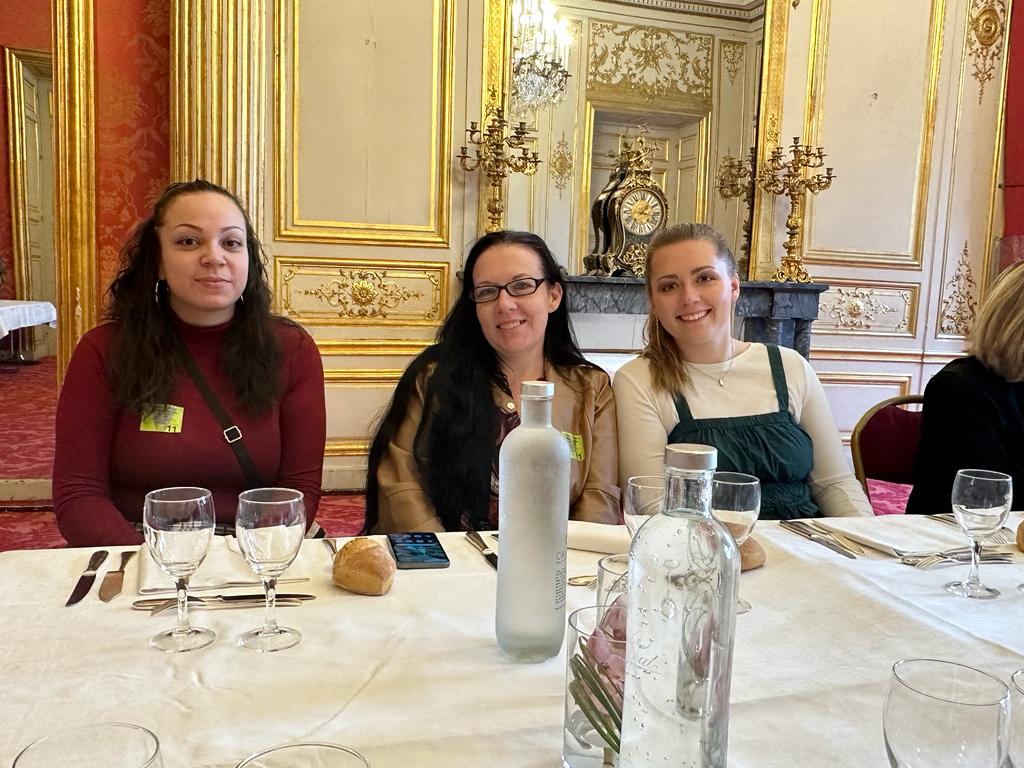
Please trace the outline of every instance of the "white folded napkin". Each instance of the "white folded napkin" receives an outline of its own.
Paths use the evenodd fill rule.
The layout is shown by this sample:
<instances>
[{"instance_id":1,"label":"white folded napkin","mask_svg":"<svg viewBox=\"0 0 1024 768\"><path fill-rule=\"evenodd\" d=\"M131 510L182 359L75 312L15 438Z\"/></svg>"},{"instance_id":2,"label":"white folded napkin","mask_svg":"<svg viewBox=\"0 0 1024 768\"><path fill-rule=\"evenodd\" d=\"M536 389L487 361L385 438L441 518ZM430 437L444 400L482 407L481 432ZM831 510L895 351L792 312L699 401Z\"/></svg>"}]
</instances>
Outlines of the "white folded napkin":
<instances>
[{"instance_id":1,"label":"white folded napkin","mask_svg":"<svg viewBox=\"0 0 1024 768\"><path fill-rule=\"evenodd\" d=\"M570 520L568 524L567 541L567 547L571 549L588 551L609 554L622 554L628 552L631 540L626 525L611 525L581 521Z\"/></svg>"},{"instance_id":2,"label":"white folded napkin","mask_svg":"<svg viewBox=\"0 0 1024 768\"><path fill-rule=\"evenodd\" d=\"M235 588L262 588L262 583L247 564L234 538L230 536L214 536L206 558L189 581L189 592ZM140 546L139 567L139 593L144 595L159 594L174 594L174 581L161 570L150 554L147 545ZM309 581L308 572L297 558L277 583Z\"/></svg>"},{"instance_id":3,"label":"white folded napkin","mask_svg":"<svg viewBox=\"0 0 1024 768\"><path fill-rule=\"evenodd\" d=\"M818 518L816 522L859 543L895 557L900 553L913 552L937 552L949 549L969 546L969 539L957 529L920 516L906 515L885 515L872 518L866 517L838 517ZM985 551L1016 552L1014 545L1000 546L985 543Z\"/></svg>"}]
</instances>

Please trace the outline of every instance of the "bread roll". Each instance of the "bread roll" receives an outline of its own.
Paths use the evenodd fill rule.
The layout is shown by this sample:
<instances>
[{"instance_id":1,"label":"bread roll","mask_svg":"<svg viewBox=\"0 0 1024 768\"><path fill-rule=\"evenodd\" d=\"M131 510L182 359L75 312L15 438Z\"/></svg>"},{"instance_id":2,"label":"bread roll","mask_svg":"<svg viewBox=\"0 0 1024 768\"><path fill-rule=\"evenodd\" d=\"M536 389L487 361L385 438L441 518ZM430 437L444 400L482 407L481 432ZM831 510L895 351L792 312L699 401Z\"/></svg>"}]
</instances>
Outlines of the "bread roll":
<instances>
[{"instance_id":1,"label":"bread roll","mask_svg":"<svg viewBox=\"0 0 1024 768\"><path fill-rule=\"evenodd\" d=\"M766 554L761 544L754 539L753 536L749 536L746 540L739 548L739 552L741 559L741 571L745 571L755 569L763 565L766 560ZM744 533L745 526L739 524L726 522L726 526L734 536Z\"/></svg>"},{"instance_id":2,"label":"bread roll","mask_svg":"<svg viewBox=\"0 0 1024 768\"><path fill-rule=\"evenodd\" d=\"M1017 530L1016 539L1016 543L1017 547L1020 551L1024 552L1024 521L1019 526Z\"/></svg>"},{"instance_id":3,"label":"bread roll","mask_svg":"<svg viewBox=\"0 0 1024 768\"><path fill-rule=\"evenodd\" d=\"M396 569L395 561L382 545L368 538L356 538L346 543L338 552L333 563L332 579L335 584L355 593L367 595L382 595L387 593L391 587Z\"/></svg>"}]
</instances>

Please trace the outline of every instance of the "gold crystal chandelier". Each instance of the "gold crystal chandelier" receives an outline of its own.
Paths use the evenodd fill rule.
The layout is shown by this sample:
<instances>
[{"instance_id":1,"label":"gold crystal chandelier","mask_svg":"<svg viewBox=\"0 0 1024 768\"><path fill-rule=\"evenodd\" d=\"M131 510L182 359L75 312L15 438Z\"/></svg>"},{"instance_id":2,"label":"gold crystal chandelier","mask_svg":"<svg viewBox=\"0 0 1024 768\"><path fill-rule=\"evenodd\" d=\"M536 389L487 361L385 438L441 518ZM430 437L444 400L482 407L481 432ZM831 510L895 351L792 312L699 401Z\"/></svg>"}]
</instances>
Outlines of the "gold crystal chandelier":
<instances>
[{"instance_id":1,"label":"gold crystal chandelier","mask_svg":"<svg viewBox=\"0 0 1024 768\"><path fill-rule=\"evenodd\" d=\"M547 0L512 0L512 42L511 107L514 114L520 115L531 110L559 104L565 97L568 77L569 34L566 20L558 20L555 6Z\"/></svg>"}]
</instances>

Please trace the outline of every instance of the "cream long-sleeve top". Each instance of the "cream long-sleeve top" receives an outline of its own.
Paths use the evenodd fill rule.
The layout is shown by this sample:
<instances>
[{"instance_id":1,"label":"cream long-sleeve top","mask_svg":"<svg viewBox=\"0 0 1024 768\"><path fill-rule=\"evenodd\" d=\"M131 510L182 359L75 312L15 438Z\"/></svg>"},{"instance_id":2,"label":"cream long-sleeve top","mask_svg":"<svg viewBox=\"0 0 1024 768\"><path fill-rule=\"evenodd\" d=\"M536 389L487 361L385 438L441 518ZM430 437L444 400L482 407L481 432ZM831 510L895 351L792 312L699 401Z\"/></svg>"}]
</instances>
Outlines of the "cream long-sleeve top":
<instances>
[{"instance_id":1,"label":"cream long-sleeve top","mask_svg":"<svg viewBox=\"0 0 1024 768\"><path fill-rule=\"evenodd\" d=\"M873 516L869 501L851 471L822 385L808 362L796 350L780 347L789 398L789 409L794 419L811 437L813 444L813 466L809 479L812 497L824 516ZM669 435L679 421L672 394L655 389L649 360L638 358L623 365L614 376L613 385L616 403L618 423L620 485L624 487L628 478L637 475L662 475L664 471L664 451ZM775 412L778 408L766 345L752 342L730 362L707 364L687 363L688 382L682 392L694 419L747 416ZM718 385L721 377L726 386Z\"/></svg>"}]
</instances>

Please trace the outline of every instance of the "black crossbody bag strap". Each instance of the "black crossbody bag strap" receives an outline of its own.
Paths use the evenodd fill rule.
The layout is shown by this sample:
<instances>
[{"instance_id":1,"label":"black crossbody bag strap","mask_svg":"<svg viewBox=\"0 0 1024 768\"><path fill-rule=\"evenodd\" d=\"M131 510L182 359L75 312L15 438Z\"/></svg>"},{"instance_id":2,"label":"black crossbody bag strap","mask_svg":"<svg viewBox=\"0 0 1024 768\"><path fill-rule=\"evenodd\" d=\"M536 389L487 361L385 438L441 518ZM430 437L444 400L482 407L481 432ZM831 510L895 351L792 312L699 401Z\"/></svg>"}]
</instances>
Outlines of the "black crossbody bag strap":
<instances>
[{"instance_id":1,"label":"black crossbody bag strap","mask_svg":"<svg viewBox=\"0 0 1024 768\"><path fill-rule=\"evenodd\" d=\"M247 449L242 441L242 433L223 407L201 372L191 353L182 346L183 361L187 370L222 429L224 438L235 454L247 482L251 488L264 487L265 483Z\"/></svg>"}]
</instances>

